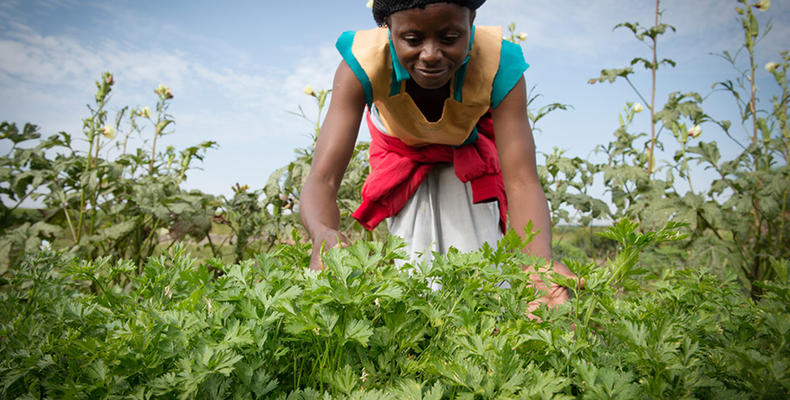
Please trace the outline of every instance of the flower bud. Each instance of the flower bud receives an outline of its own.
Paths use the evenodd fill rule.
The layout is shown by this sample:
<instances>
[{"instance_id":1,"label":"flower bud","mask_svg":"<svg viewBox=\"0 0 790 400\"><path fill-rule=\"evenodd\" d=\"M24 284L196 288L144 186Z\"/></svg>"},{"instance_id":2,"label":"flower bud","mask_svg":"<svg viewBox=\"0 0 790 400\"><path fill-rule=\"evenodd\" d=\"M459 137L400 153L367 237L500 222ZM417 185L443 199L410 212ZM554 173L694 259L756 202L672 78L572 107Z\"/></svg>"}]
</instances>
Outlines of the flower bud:
<instances>
[{"instance_id":1,"label":"flower bud","mask_svg":"<svg viewBox=\"0 0 790 400\"><path fill-rule=\"evenodd\" d=\"M146 106L139 110L138 115L139 115L145 118L150 118L151 116L151 111L149 107L147 106Z\"/></svg>"},{"instance_id":2,"label":"flower bud","mask_svg":"<svg viewBox=\"0 0 790 400\"><path fill-rule=\"evenodd\" d=\"M516 36L519 41L525 41L527 39L528 35L527 33L523 32L521 32Z\"/></svg>"},{"instance_id":3,"label":"flower bud","mask_svg":"<svg viewBox=\"0 0 790 400\"><path fill-rule=\"evenodd\" d=\"M779 65L778 63L774 62L767 62L765 66L765 70L769 72L773 72Z\"/></svg>"},{"instance_id":4,"label":"flower bud","mask_svg":"<svg viewBox=\"0 0 790 400\"><path fill-rule=\"evenodd\" d=\"M736 10L737 14L742 15L744 14L744 10L740 7L736 7Z\"/></svg>"},{"instance_id":5,"label":"flower bud","mask_svg":"<svg viewBox=\"0 0 790 400\"><path fill-rule=\"evenodd\" d=\"M246 184L242 185L241 184L237 182L232 188L233 192L238 194L239 193L245 193L249 189L249 185Z\"/></svg>"},{"instance_id":6,"label":"flower bud","mask_svg":"<svg viewBox=\"0 0 790 400\"><path fill-rule=\"evenodd\" d=\"M642 104L638 102L634 104L632 108L635 113L639 113L643 111L644 109L645 108L641 105Z\"/></svg>"},{"instance_id":7,"label":"flower bud","mask_svg":"<svg viewBox=\"0 0 790 400\"><path fill-rule=\"evenodd\" d=\"M306 85L303 90L306 95L315 97L316 95L311 85Z\"/></svg>"},{"instance_id":8,"label":"flower bud","mask_svg":"<svg viewBox=\"0 0 790 400\"><path fill-rule=\"evenodd\" d=\"M696 138L700 136L702 132L701 128L699 125L695 125L688 131L688 135L693 138Z\"/></svg>"},{"instance_id":9,"label":"flower bud","mask_svg":"<svg viewBox=\"0 0 790 400\"><path fill-rule=\"evenodd\" d=\"M770 7L770 0L760 0L753 6L757 9L761 11L768 11Z\"/></svg>"},{"instance_id":10,"label":"flower bud","mask_svg":"<svg viewBox=\"0 0 790 400\"><path fill-rule=\"evenodd\" d=\"M114 78L112 74L108 72L104 74L104 80L107 85L112 86L114 83Z\"/></svg>"},{"instance_id":11,"label":"flower bud","mask_svg":"<svg viewBox=\"0 0 790 400\"><path fill-rule=\"evenodd\" d=\"M587 83L592 85L593 84L597 83L598 81L598 79L596 78L592 78L590 79L589 79Z\"/></svg>"},{"instance_id":12,"label":"flower bud","mask_svg":"<svg viewBox=\"0 0 790 400\"><path fill-rule=\"evenodd\" d=\"M162 84L159 84L155 91L156 94L166 99L172 99L173 95L170 89L166 86Z\"/></svg>"},{"instance_id":13,"label":"flower bud","mask_svg":"<svg viewBox=\"0 0 790 400\"><path fill-rule=\"evenodd\" d=\"M106 124L102 129L102 134L105 138L109 139L113 139L115 136L115 129L112 125Z\"/></svg>"}]
</instances>

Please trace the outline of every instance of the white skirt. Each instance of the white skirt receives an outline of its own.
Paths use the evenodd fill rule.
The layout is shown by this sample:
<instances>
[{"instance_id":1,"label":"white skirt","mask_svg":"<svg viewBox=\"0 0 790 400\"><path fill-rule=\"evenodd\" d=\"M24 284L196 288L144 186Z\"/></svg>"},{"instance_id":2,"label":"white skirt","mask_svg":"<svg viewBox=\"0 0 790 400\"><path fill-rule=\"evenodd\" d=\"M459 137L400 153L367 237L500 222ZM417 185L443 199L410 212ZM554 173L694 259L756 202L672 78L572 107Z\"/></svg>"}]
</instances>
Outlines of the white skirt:
<instances>
[{"instance_id":1,"label":"white skirt","mask_svg":"<svg viewBox=\"0 0 790 400\"><path fill-rule=\"evenodd\" d=\"M410 262L415 263L432 260L433 252L445 254L451 246L465 253L477 250L486 242L495 247L502 234L499 224L499 209L497 200L474 205L471 184L461 182L455 174L452 164L438 164L428 174L415 193L400 212L386 221L390 234L401 236L406 242L406 251Z\"/></svg>"}]
</instances>

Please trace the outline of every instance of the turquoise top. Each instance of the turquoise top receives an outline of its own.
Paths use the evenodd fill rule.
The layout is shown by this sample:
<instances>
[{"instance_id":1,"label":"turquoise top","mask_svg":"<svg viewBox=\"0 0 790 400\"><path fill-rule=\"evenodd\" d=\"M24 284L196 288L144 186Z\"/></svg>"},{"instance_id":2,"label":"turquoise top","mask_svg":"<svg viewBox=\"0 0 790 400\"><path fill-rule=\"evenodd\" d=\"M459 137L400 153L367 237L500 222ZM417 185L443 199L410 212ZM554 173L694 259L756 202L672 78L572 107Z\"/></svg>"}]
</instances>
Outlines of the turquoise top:
<instances>
[{"instance_id":1,"label":"turquoise top","mask_svg":"<svg viewBox=\"0 0 790 400\"><path fill-rule=\"evenodd\" d=\"M492 85L491 108L496 108L520 79L525 71L529 66L525 60L520 46L509 41L502 39L500 63ZM373 99L373 92L369 78L353 54L352 47L355 31L346 31L337 39L336 48L362 84L367 104L371 106ZM410 78L408 71L400 64L390 38L390 49L393 68L393 75L390 90L391 95L398 94L401 86L399 83ZM467 64L469 60L468 55L460 69L456 72L454 94L455 100L462 102L461 93ZM474 37L474 26L469 46L471 50Z\"/></svg>"}]
</instances>

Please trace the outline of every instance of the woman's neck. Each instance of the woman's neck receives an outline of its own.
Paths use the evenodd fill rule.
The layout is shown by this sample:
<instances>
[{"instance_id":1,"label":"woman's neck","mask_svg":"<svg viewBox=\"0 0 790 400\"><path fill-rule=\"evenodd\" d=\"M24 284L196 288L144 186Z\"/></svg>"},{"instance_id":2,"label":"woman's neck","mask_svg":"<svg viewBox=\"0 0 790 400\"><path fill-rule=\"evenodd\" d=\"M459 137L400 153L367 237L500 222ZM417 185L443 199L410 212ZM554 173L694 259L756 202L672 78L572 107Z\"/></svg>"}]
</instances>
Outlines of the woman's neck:
<instances>
[{"instance_id":1,"label":"woman's neck","mask_svg":"<svg viewBox=\"0 0 790 400\"><path fill-rule=\"evenodd\" d=\"M428 121L433 122L437 121L442 117L445 100L450 96L450 82L438 89L425 89L416 84L411 78L406 83L406 91L411 97L417 106Z\"/></svg>"}]
</instances>

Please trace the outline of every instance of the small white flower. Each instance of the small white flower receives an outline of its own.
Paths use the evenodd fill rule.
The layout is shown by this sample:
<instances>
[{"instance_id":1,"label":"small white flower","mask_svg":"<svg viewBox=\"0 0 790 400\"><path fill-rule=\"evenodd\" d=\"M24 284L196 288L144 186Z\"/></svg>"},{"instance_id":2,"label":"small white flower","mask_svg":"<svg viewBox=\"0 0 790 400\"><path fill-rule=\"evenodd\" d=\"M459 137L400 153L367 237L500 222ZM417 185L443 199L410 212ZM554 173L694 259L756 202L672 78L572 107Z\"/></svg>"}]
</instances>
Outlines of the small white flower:
<instances>
[{"instance_id":1,"label":"small white flower","mask_svg":"<svg viewBox=\"0 0 790 400\"><path fill-rule=\"evenodd\" d=\"M312 96L316 96L316 95L311 85L309 85L309 84L305 86L303 90L306 95Z\"/></svg>"},{"instance_id":2,"label":"small white flower","mask_svg":"<svg viewBox=\"0 0 790 400\"><path fill-rule=\"evenodd\" d=\"M516 36L519 41L526 41L528 34L524 32L521 32Z\"/></svg>"},{"instance_id":3,"label":"small white flower","mask_svg":"<svg viewBox=\"0 0 790 400\"><path fill-rule=\"evenodd\" d=\"M106 124L102 129L102 134L105 138L109 139L113 139L115 136L115 129L112 125Z\"/></svg>"},{"instance_id":4,"label":"small white flower","mask_svg":"<svg viewBox=\"0 0 790 400\"><path fill-rule=\"evenodd\" d=\"M380 302L378 298L375 298L374 301L374 303L377 308L380 307Z\"/></svg>"},{"instance_id":5,"label":"small white flower","mask_svg":"<svg viewBox=\"0 0 790 400\"><path fill-rule=\"evenodd\" d=\"M696 138L700 136L702 132L701 128L699 125L695 125L688 131L688 135L693 138Z\"/></svg>"},{"instance_id":6,"label":"small white flower","mask_svg":"<svg viewBox=\"0 0 790 400\"><path fill-rule=\"evenodd\" d=\"M761 0L753 6L756 8L761 11L768 11L770 7L770 0Z\"/></svg>"},{"instance_id":7,"label":"small white flower","mask_svg":"<svg viewBox=\"0 0 790 400\"><path fill-rule=\"evenodd\" d=\"M139 111L139 115L145 118L150 118L151 116L151 110L147 105L140 110Z\"/></svg>"},{"instance_id":8,"label":"small white flower","mask_svg":"<svg viewBox=\"0 0 790 400\"><path fill-rule=\"evenodd\" d=\"M632 108L635 113L639 113L643 111L644 109L645 108L641 105L642 104L638 102L634 104Z\"/></svg>"},{"instance_id":9,"label":"small white flower","mask_svg":"<svg viewBox=\"0 0 790 400\"><path fill-rule=\"evenodd\" d=\"M765 70L769 72L773 72L779 65L778 63L774 62L767 62L765 66Z\"/></svg>"}]
</instances>

